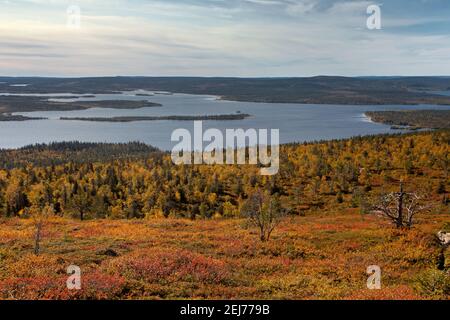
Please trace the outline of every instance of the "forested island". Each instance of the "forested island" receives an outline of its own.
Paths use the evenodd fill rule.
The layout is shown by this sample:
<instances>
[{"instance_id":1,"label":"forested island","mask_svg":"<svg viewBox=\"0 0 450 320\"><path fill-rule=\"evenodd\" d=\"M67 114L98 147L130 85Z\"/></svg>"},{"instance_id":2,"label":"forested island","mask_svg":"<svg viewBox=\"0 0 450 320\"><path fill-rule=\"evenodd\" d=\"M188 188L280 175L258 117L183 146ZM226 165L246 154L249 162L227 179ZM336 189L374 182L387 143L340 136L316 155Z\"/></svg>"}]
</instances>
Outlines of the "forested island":
<instances>
[{"instance_id":1,"label":"forested island","mask_svg":"<svg viewBox=\"0 0 450 320\"><path fill-rule=\"evenodd\" d=\"M394 129L418 129L422 128L435 129L450 128L450 110L404 110L400 111L383 111L367 112L365 113L372 121L392 125Z\"/></svg>"},{"instance_id":2,"label":"forested island","mask_svg":"<svg viewBox=\"0 0 450 320\"><path fill-rule=\"evenodd\" d=\"M44 120L48 118L40 117L30 117L19 115L4 114L0 114L0 121L19 121L38 120Z\"/></svg>"},{"instance_id":3,"label":"forested island","mask_svg":"<svg viewBox=\"0 0 450 320\"><path fill-rule=\"evenodd\" d=\"M154 95L152 94L140 93L136 93L138 94L135 94L135 96L142 97L149 97Z\"/></svg>"},{"instance_id":4,"label":"forested island","mask_svg":"<svg viewBox=\"0 0 450 320\"><path fill-rule=\"evenodd\" d=\"M104 117L61 117L60 120L84 121L101 122L124 122L147 121L167 120L180 121L209 121L207 120L214 121L241 120L251 116L248 114L228 114L226 115L209 115L177 116L178 115L170 116L128 116L112 117L108 118Z\"/></svg>"},{"instance_id":5,"label":"forested island","mask_svg":"<svg viewBox=\"0 0 450 320\"><path fill-rule=\"evenodd\" d=\"M64 111L83 110L93 108L133 109L136 109L150 107L161 107L162 105L158 103L149 102L144 100L140 101L118 100L92 101L61 102L49 101L49 97L27 96L19 96L15 95L5 96L0 96L0 121L15 121L37 119L35 118L15 116L10 115L11 113L22 112L45 111Z\"/></svg>"}]
</instances>

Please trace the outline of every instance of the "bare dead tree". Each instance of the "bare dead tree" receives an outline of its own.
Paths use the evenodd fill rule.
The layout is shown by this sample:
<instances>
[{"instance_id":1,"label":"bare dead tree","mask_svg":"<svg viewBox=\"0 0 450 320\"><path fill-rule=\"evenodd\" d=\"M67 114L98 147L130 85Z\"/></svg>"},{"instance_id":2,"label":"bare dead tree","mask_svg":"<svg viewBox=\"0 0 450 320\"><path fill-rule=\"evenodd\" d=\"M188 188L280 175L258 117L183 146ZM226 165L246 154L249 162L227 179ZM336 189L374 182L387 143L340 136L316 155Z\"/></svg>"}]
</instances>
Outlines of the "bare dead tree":
<instances>
[{"instance_id":1,"label":"bare dead tree","mask_svg":"<svg viewBox=\"0 0 450 320\"><path fill-rule=\"evenodd\" d=\"M416 215L425 211L431 207L428 205L423 205L422 202L423 198L415 192L404 192L403 183L401 183L399 192L395 192L384 194L382 195L377 203L372 206L373 211L391 220L397 228L410 228L414 223L414 219Z\"/></svg>"},{"instance_id":2,"label":"bare dead tree","mask_svg":"<svg viewBox=\"0 0 450 320\"><path fill-rule=\"evenodd\" d=\"M281 207L279 202L277 196L271 196L261 191L257 191L249 196L248 200L244 204L242 208L242 214L248 218L250 222L258 228L260 232L260 240L264 242L269 241L273 231L280 222L285 212Z\"/></svg>"}]
</instances>

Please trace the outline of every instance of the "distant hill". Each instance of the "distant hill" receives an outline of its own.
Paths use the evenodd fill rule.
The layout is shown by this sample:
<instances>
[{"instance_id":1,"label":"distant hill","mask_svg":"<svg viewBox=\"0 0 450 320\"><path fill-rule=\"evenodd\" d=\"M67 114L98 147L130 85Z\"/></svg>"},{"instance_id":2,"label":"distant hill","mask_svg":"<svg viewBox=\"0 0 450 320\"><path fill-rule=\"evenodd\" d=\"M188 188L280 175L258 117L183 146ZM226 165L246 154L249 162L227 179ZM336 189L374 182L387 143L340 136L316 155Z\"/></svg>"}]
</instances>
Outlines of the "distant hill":
<instances>
[{"instance_id":1,"label":"distant hill","mask_svg":"<svg viewBox=\"0 0 450 320\"><path fill-rule=\"evenodd\" d=\"M242 101L292 103L331 104L441 104L450 105L450 97L428 93L432 91L441 91L450 90L450 77L341 77L319 76L307 78L213 78L191 77L120 77L76 78L22 78L0 77L0 92L23 93L72 93L76 94L97 93L109 93L128 90L144 89L148 90L195 94L204 94L220 96L224 99ZM10 86L25 84L28 86Z\"/></svg>"}]
</instances>

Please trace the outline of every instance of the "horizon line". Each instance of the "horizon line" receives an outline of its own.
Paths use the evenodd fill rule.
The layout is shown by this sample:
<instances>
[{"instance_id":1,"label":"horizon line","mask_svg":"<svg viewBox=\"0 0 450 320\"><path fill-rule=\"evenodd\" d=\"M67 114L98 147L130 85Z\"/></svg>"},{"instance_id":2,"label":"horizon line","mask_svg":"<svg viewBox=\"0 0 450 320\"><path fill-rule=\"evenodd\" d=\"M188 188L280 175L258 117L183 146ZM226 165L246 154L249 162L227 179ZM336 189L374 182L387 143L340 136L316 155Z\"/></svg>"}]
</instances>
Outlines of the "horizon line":
<instances>
[{"instance_id":1,"label":"horizon line","mask_svg":"<svg viewBox=\"0 0 450 320\"><path fill-rule=\"evenodd\" d=\"M165 75L102 75L94 76L96 75L76 76L48 76L44 75L38 76L26 75L22 76L14 75L0 75L0 78L30 78L63 79L75 79L98 78L201 78L210 79L214 78L225 79L291 79L314 78L326 77L331 78L419 78L450 78L450 75L361 75L357 76L339 75L324 75L302 76L205 76L175 75L171 76Z\"/></svg>"}]
</instances>

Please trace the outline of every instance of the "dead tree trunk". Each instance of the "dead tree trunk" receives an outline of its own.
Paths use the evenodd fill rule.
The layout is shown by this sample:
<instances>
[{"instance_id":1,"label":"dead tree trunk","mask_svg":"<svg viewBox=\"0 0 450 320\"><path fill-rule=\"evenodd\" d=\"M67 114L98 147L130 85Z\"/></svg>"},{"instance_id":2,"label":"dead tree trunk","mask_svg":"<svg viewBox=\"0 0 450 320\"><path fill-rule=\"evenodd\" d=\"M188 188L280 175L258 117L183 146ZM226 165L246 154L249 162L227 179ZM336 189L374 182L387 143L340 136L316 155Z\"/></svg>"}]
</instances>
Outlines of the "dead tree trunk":
<instances>
[{"instance_id":1,"label":"dead tree trunk","mask_svg":"<svg viewBox=\"0 0 450 320\"><path fill-rule=\"evenodd\" d=\"M40 246L41 236L42 226L42 222L38 222L36 225L35 241L34 252L35 255L39 255L40 253Z\"/></svg>"},{"instance_id":2,"label":"dead tree trunk","mask_svg":"<svg viewBox=\"0 0 450 320\"><path fill-rule=\"evenodd\" d=\"M403 226L403 202L405 194L403 190L403 183L401 183L400 186L400 191L398 194L398 215L396 225L399 228Z\"/></svg>"}]
</instances>

